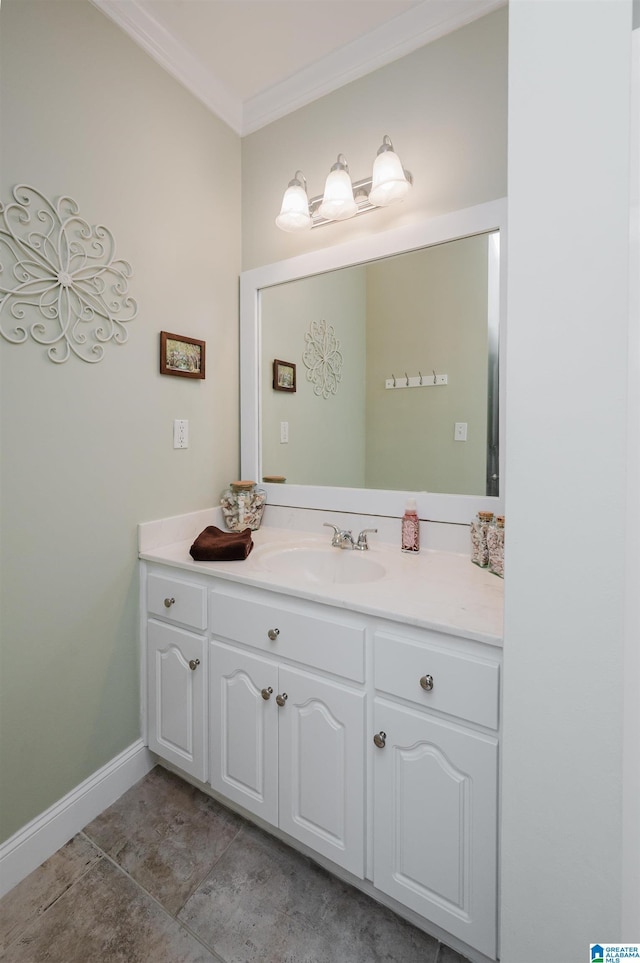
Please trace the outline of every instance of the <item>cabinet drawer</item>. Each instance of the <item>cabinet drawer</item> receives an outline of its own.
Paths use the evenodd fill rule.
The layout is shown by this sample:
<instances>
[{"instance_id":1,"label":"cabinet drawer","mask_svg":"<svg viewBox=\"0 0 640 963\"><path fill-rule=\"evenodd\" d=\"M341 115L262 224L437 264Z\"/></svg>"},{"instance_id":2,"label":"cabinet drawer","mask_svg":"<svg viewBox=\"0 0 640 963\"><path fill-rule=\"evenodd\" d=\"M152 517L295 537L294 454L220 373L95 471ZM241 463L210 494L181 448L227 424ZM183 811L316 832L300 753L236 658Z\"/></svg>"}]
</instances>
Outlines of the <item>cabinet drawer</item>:
<instances>
[{"instance_id":1,"label":"cabinet drawer","mask_svg":"<svg viewBox=\"0 0 640 963\"><path fill-rule=\"evenodd\" d=\"M422 706L444 712L493 729L498 729L499 685L499 665L494 662L480 660L467 655L446 651L431 644L401 638L383 633L376 633L374 645L375 689L409 700ZM434 686L429 690L421 687L421 679L431 676Z\"/></svg>"},{"instance_id":2,"label":"cabinet drawer","mask_svg":"<svg viewBox=\"0 0 640 963\"><path fill-rule=\"evenodd\" d=\"M150 574L147 583L147 604L149 613L163 619L182 624L203 631L207 625L206 587L178 579L165 577L155 574Z\"/></svg>"},{"instance_id":3,"label":"cabinet drawer","mask_svg":"<svg viewBox=\"0 0 640 963\"><path fill-rule=\"evenodd\" d=\"M333 618L308 615L279 606L243 598L217 589L212 591L211 630L218 637L252 646L281 658L289 659L359 682L364 682L364 653L365 631L364 626L349 625Z\"/></svg>"}]
</instances>

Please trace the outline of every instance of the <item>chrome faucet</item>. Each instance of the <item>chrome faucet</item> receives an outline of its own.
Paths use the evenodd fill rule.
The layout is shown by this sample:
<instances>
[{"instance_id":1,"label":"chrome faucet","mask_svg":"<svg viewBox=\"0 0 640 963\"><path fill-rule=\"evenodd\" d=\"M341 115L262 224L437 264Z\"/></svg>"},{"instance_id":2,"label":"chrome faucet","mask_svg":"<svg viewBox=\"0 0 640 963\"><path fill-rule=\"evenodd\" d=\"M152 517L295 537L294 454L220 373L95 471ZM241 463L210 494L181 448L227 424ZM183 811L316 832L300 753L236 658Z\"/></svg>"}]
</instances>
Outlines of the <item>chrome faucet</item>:
<instances>
[{"instance_id":1,"label":"chrome faucet","mask_svg":"<svg viewBox=\"0 0 640 963\"><path fill-rule=\"evenodd\" d=\"M356 549L361 551L368 550L367 533L376 533L378 529L366 529L360 532L356 541L354 541L352 532L349 530L343 530L336 526L330 523L323 523L323 527L331 527L334 532L331 543L333 547L344 549Z\"/></svg>"},{"instance_id":2,"label":"chrome faucet","mask_svg":"<svg viewBox=\"0 0 640 963\"><path fill-rule=\"evenodd\" d=\"M323 527L331 527L334 531L331 543L333 547L337 547L343 549L352 549L355 547L353 539L352 532L348 530L342 530L338 527L330 523L323 523Z\"/></svg>"}]
</instances>

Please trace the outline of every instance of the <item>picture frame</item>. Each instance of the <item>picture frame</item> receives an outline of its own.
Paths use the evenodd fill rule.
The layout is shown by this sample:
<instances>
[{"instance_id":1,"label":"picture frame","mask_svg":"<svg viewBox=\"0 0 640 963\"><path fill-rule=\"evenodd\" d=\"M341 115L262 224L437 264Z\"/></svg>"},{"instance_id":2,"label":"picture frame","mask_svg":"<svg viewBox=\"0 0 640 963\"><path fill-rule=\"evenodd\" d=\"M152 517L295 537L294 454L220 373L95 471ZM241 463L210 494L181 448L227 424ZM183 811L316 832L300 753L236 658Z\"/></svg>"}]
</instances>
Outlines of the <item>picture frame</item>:
<instances>
[{"instance_id":1,"label":"picture frame","mask_svg":"<svg viewBox=\"0 0 640 963\"><path fill-rule=\"evenodd\" d=\"M160 331L160 374L195 379L205 379L205 364L206 342L177 334Z\"/></svg>"},{"instance_id":2,"label":"picture frame","mask_svg":"<svg viewBox=\"0 0 640 963\"><path fill-rule=\"evenodd\" d=\"M273 363L273 389L279 391L292 392L296 392L296 364L291 362L275 359Z\"/></svg>"}]
</instances>

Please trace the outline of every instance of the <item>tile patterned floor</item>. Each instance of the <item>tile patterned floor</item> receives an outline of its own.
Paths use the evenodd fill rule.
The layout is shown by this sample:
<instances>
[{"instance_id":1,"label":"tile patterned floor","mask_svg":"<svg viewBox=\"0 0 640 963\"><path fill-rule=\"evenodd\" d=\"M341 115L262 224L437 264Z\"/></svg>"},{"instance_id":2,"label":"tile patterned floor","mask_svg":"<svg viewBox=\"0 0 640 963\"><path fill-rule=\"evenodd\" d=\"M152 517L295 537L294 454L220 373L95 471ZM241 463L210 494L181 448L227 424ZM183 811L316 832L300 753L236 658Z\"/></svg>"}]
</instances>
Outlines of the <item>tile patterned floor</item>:
<instances>
[{"instance_id":1,"label":"tile patterned floor","mask_svg":"<svg viewBox=\"0 0 640 963\"><path fill-rule=\"evenodd\" d=\"M0 901L0 963L292 963L468 963L464 958L341 881L161 767L157 767Z\"/></svg>"}]
</instances>

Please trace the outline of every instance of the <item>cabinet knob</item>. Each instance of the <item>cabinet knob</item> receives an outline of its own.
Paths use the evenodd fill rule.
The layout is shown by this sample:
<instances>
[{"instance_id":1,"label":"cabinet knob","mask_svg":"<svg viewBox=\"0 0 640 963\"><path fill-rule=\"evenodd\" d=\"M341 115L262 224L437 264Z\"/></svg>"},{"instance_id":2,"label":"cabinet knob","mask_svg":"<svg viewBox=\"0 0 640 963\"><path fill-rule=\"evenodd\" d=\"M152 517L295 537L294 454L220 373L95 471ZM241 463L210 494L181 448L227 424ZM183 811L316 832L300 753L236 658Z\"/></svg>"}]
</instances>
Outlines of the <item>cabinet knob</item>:
<instances>
[{"instance_id":1,"label":"cabinet knob","mask_svg":"<svg viewBox=\"0 0 640 963\"><path fill-rule=\"evenodd\" d=\"M271 687L267 687L269 688L264 688L261 690L261 694L262 698L266 701L269 700L273 692L273 688Z\"/></svg>"},{"instance_id":2,"label":"cabinet knob","mask_svg":"<svg viewBox=\"0 0 640 963\"><path fill-rule=\"evenodd\" d=\"M171 597L173 598L165 598L164 601L164 605L166 608L170 608L174 603L175 605L175 598Z\"/></svg>"},{"instance_id":3,"label":"cabinet knob","mask_svg":"<svg viewBox=\"0 0 640 963\"><path fill-rule=\"evenodd\" d=\"M196 658L189 661L189 668L194 671L195 671L197 667L200 663L200 660Z\"/></svg>"},{"instance_id":4,"label":"cabinet knob","mask_svg":"<svg viewBox=\"0 0 640 963\"><path fill-rule=\"evenodd\" d=\"M274 641L276 640L279 635L279 631L281 631L277 628L273 628L267 631L269 632L267 633L269 640Z\"/></svg>"},{"instance_id":5,"label":"cabinet knob","mask_svg":"<svg viewBox=\"0 0 640 963\"><path fill-rule=\"evenodd\" d=\"M288 697L287 692L280 694L276 695L276 700L277 704L279 707L283 707Z\"/></svg>"},{"instance_id":6,"label":"cabinet knob","mask_svg":"<svg viewBox=\"0 0 640 963\"><path fill-rule=\"evenodd\" d=\"M426 691L431 691L434 686L434 680L432 675L427 674L420 678L420 686Z\"/></svg>"},{"instance_id":7,"label":"cabinet knob","mask_svg":"<svg viewBox=\"0 0 640 963\"><path fill-rule=\"evenodd\" d=\"M386 743L386 733L383 731L379 731L381 732L375 734L373 738L374 743L377 748L381 749L385 747Z\"/></svg>"}]
</instances>

